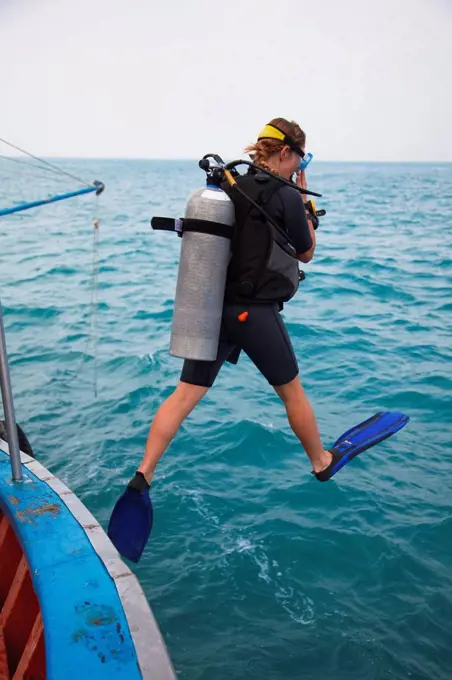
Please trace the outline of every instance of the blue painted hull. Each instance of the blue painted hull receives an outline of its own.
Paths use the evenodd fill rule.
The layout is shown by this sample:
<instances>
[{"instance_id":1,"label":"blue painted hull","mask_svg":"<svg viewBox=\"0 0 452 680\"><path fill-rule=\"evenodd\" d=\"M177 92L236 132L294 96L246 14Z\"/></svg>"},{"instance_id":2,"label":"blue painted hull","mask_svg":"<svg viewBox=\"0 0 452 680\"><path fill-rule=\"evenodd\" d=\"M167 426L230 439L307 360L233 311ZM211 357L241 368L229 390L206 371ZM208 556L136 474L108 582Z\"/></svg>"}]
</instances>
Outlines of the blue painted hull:
<instances>
[{"instance_id":1,"label":"blue painted hull","mask_svg":"<svg viewBox=\"0 0 452 680\"><path fill-rule=\"evenodd\" d=\"M22 457L24 478L22 483L12 482L7 445L0 440L0 509L8 521L25 555L42 616L46 665L45 677L51 680L82 676L99 680L152 678L164 680L173 680L175 676L162 639L137 580L120 558L100 526L75 495L36 461L29 457Z\"/></svg>"}]
</instances>

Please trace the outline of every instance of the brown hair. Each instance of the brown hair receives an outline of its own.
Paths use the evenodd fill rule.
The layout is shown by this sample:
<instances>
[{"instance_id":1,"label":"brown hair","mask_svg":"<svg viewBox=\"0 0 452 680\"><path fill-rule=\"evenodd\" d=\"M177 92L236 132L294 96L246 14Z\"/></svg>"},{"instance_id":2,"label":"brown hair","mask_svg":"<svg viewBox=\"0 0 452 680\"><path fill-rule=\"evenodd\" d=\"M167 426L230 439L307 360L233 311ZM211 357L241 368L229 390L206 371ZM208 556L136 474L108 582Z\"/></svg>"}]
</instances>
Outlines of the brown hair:
<instances>
[{"instance_id":1,"label":"brown hair","mask_svg":"<svg viewBox=\"0 0 452 680\"><path fill-rule=\"evenodd\" d=\"M253 162L265 169L270 170L267 162L270 156L282 150L285 145L282 140L272 139L261 139L255 143L246 147L245 152L251 155ZM286 134L290 136L295 143L303 149L306 142L306 136L304 132L295 121L289 121L283 118L274 118L268 124L276 127Z\"/></svg>"}]
</instances>

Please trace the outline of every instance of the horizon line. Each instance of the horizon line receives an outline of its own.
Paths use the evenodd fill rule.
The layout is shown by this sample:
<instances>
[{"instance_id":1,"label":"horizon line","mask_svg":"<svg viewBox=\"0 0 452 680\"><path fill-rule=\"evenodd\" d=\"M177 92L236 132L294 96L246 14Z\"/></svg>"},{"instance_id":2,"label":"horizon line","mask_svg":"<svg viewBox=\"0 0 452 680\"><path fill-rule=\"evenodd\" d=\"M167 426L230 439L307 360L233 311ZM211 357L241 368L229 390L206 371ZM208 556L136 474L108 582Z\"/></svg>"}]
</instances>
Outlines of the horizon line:
<instances>
[{"instance_id":1,"label":"horizon line","mask_svg":"<svg viewBox=\"0 0 452 680\"><path fill-rule=\"evenodd\" d=\"M65 156L39 155L36 159L53 160L57 161L66 160L75 161L79 160L100 161L145 161L168 162L191 162L198 163L200 158L190 157L175 157L163 158L157 157L123 156ZM343 159L339 160L323 159L315 159L316 164L321 163L369 163L392 164L452 164L452 160L405 160L399 159L395 160L355 159ZM22 158L28 154L10 154L7 156L2 156L4 159L13 158L11 159Z\"/></svg>"}]
</instances>

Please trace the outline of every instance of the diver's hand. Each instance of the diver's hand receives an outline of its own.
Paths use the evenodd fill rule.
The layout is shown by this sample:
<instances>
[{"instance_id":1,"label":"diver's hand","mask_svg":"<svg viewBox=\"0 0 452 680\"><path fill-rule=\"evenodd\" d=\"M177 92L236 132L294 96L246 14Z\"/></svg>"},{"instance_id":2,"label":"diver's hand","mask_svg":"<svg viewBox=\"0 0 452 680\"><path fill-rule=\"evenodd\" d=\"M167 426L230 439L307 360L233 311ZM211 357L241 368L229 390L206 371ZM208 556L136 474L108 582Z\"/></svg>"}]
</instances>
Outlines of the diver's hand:
<instances>
[{"instance_id":1,"label":"diver's hand","mask_svg":"<svg viewBox=\"0 0 452 680\"><path fill-rule=\"evenodd\" d=\"M296 174L296 182L297 186L303 189L307 189L307 185L306 178L305 170L298 170Z\"/></svg>"}]
</instances>

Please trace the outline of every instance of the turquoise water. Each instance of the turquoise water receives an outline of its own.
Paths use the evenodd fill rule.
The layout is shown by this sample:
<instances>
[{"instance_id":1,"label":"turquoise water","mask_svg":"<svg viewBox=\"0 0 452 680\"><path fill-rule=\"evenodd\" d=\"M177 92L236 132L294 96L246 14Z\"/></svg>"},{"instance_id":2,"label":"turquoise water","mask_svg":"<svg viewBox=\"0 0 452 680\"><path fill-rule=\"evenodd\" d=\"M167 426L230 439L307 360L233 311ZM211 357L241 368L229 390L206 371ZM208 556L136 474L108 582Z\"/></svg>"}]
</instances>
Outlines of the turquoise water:
<instances>
[{"instance_id":1,"label":"turquoise water","mask_svg":"<svg viewBox=\"0 0 452 680\"><path fill-rule=\"evenodd\" d=\"M280 402L245 356L236 367L226 365L212 391L190 417L159 466L153 491L155 522L152 538L137 571L152 606L181 680L287 680L291 679L329 680L399 678L449 680L452 676L452 325L452 165L344 164L313 163L309 185L325 194L319 204L329 211L319 230L317 252L299 292L283 313L299 360L302 380L313 404L326 446L344 430L381 409L400 409L413 419L400 434L359 457L324 486L311 477L309 462L288 427ZM89 179L102 179L108 187L100 201L97 348L98 396L94 397L94 345L89 333L95 200L87 196L0 220L0 291L3 302L18 420L26 430L38 458L77 493L105 527L114 503L141 457L152 414L177 381L182 362L167 354L180 241L174 235L150 231L150 215L181 215L188 193L203 181L196 162L116 161L73 161L64 166ZM46 180L1 176L0 208L11 198L36 198Z\"/></svg>"}]
</instances>

